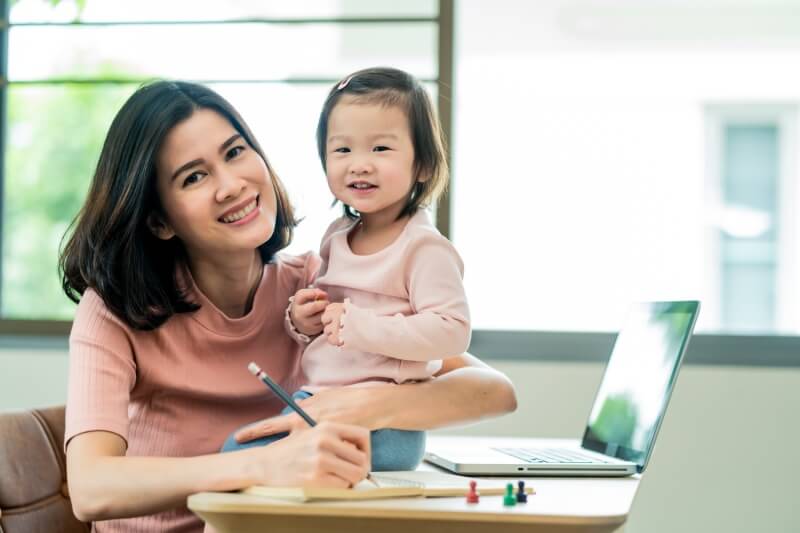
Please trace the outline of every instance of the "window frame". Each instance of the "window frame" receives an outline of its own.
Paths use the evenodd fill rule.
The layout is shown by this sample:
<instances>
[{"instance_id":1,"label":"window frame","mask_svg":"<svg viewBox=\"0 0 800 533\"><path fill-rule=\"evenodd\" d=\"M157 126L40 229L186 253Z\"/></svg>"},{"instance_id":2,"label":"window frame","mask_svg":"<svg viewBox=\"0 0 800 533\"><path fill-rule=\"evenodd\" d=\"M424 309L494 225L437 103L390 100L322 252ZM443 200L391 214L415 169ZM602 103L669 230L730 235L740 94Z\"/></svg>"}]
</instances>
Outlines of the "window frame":
<instances>
[{"instance_id":1,"label":"window frame","mask_svg":"<svg viewBox=\"0 0 800 533\"><path fill-rule=\"evenodd\" d=\"M474 330L469 350L486 360L497 360L552 363L602 363L606 361L616 337L616 333L596 332ZM800 367L800 336L770 335L703 334L694 335L689 347L686 360L687 364L778 367ZM452 118L454 55L454 0L440 0L438 17L424 20L438 22L438 77L434 81L438 86L438 107L445 138L451 140ZM0 349L19 348L39 350L65 350L72 321L56 320L20 320L4 319L0 313ZM6 113L9 12L10 6L8 0L0 0L0 251L3 245L2 227ZM451 225L450 196L445 192L436 211L436 223L442 233L449 237ZM328 22L345 24L349 23L380 22L382 18L348 17L344 18L290 20L291 23ZM283 19L258 19L259 23L288 22ZM449 141L447 151L448 163L452 159ZM319 80L281 80L300 83ZM411 19L407 18L395 19L421 21L419 17ZM0 260L0 279L2 279L2 264Z\"/></svg>"},{"instance_id":2,"label":"window frame","mask_svg":"<svg viewBox=\"0 0 800 533\"><path fill-rule=\"evenodd\" d=\"M8 81L7 77L8 67L8 40L10 17L10 6L8 0L0 0L0 336L4 333L2 301L2 292L3 266L2 253L4 244L3 233L3 223L5 215L4 207L5 203L5 159L7 110L7 91Z\"/></svg>"},{"instance_id":3,"label":"window frame","mask_svg":"<svg viewBox=\"0 0 800 533\"><path fill-rule=\"evenodd\" d=\"M56 22L34 22L15 24L13 26L92 26L183 25L187 24L210 25L224 23L269 24L334 24L339 25L362 24L398 24L435 23L439 29L437 52L439 72L435 79L419 79L424 83L436 83L438 87L438 104L441 109L448 108L441 113L445 137L449 139L450 127L450 109L452 78L452 42L453 0L439 0L439 16L373 16L272 18L258 17L226 20L168 21ZM142 83L145 79L127 78L123 79L107 78L100 79L84 78L77 79L59 78L44 80L22 80L8 81L8 37L10 26L10 1L0 0L0 251L3 251L3 239L5 163L7 94L9 86L80 84L96 85ZM9 319L4 316L2 306L2 283L0 283L0 348L7 344L18 345L22 339L30 338L35 346L37 337L62 338L69 334L72 322L68 320L24 319ZM223 80L232 83L334 84L339 78L289 78L262 80ZM442 206L437 211L437 222L446 236L449 220L446 192L442 199ZM192 80L203 84L221 80ZM3 262L0 260L0 281L3 275ZM44 345L51 346L49 339Z\"/></svg>"},{"instance_id":4,"label":"window frame","mask_svg":"<svg viewBox=\"0 0 800 533\"><path fill-rule=\"evenodd\" d=\"M795 153L799 144L797 128L798 107L796 103L781 104L748 102L738 103L708 104L705 109L706 131L706 153L717 155L706 159L706 195L718 202L724 179L721 163L725 127L733 125L754 125L763 123L774 125L779 131L778 182L778 258L776 280L778 288L787 288L787 291L777 291L776 316L778 330L785 325L784 319L798 310L798 281L792 279L798 265L798 219L790 205L797 205L797 157ZM707 263L705 275L706 286L715 288L715 297L719 297L721 289L718 284L721 268L719 264L720 250L718 234L709 225L706 236L706 246L711 258Z\"/></svg>"}]
</instances>

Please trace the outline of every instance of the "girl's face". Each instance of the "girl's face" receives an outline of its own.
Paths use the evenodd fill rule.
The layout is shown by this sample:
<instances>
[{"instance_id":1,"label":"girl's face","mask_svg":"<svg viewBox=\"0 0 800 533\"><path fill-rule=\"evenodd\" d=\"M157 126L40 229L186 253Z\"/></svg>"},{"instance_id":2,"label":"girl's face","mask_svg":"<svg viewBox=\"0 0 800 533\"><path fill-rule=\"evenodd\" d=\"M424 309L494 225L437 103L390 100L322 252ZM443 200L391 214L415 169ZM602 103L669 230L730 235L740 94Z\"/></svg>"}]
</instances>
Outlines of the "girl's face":
<instances>
[{"instance_id":1,"label":"girl's face","mask_svg":"<svg viewBox=\"0 0 800 533\"><path fill-rule=\"evenodd\" d=\"M276 199L271 176L263 159L243 138L226 118L212 110L200 109L186 120L176 125L166 136L157 159L157 189L166 218L151 223L154 233L164 240L177 236L183 243L190 258L230 257L231 253L252 252L272 236L276 217Z\"/></svg>"},{"instance_id":2,"label":"girl's face","mask_svg":"<svg viewBox=\"0 0 800 533\"><path fill-rule=\"evenodd\" d=\"M353 103L351 97L345 96L336 105L329 116L326 155L327 178L330 189L337 199L355 209L365 218L372 214L385 213L393 219L397 217L405 205L414 183L414 153L408 120L404 111L395 105L387 107L380 104Z\"/></svg>"}]
</instances>

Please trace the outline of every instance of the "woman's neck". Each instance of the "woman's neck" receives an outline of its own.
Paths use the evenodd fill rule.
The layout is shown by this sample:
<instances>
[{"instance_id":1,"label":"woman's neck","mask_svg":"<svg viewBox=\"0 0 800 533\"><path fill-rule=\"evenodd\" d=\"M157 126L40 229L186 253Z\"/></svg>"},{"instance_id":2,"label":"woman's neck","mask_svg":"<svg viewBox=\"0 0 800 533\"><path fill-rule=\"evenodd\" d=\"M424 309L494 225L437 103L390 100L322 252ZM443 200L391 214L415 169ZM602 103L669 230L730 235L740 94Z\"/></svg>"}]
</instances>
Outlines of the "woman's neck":
<instances>
[{"instance_id":1,"label":"woman's neck","mask_svg":"<svg viewBox=\"0 0 800 533\"><path fill-rule=\"evenodd\" d=\"M221 311L230 318L240 318L251 311L253 298L262 276L263 270L263 262L257 249L252 255L247 254L236 258L230 256L223 259L201 258L189 258L189 267L196 285L209 300Z\"/></svg>"}]
</instances>

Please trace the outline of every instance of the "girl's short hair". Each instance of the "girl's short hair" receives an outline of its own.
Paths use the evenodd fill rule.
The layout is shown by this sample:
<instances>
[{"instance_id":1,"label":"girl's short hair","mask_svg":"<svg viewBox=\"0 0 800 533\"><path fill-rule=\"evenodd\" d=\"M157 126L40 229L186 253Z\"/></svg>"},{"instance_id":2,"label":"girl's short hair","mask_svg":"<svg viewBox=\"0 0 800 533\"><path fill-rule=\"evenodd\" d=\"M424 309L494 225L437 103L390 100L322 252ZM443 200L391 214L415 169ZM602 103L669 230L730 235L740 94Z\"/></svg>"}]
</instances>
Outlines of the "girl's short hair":
<instances>
[{"instance_id":1,"label":"girl's short hair","mask_svg":"<svg viewBox=\"0 0 800 533\"><path fill-rule=\"evenodd\" d=\"M199 109L213 110L223 116L264 160L271 176L277 200L276 222L273 235L258 249L265 263L271 261L276 253L290 243L297 222L284 188L248 126L231 104L213 90L199 84L177 81L155 81L140 87L125 103L112 121L103 146L86 201L67 231L59 262L63 291L76 303L88 287L99 293L108 308L132 328L145 330L157 328L174 314L198 310L200 305L189 300L179 270L186 265L185 249L179 239L162 240L153 235L146 222L151 214L163 214L156 187L156 167L159 151L167 134L178 124L188 119Z\"/></svg>"},{"instance_id":2,"label":"girl's short hair","mask_svg":"<svg viewBox=\"0 0 800 533\"><path fill-rule=\"evenodd\" d=\"M328 124L331 113L341 98L346 95L352 96L355 103L375 104L400 107L407 115L414 152L414 177L416 182L399 218L413 214L420 208L435 203L446 188L449 180L445 141L439 121L426 90L413 76L401 70L387 67L376 67L357 71L332 87L323 106L317 125L317 148L323 168L327 172L326 158L327 152ZM358 215L349 205L344 205L344 215L357 219ZM423 182L417 181L422 175L429 178Z\"/></svg>"}]
</instances>

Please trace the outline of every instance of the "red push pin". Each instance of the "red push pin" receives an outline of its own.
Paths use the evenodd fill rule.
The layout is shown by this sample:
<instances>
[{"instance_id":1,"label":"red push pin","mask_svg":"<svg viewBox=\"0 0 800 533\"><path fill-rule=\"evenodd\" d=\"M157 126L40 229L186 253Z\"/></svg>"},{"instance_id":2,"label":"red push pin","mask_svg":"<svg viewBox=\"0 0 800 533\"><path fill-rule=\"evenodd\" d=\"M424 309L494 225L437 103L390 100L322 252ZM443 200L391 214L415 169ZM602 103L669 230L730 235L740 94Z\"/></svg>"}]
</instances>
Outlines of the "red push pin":
<instances>
[{"instance_id":1,"label":"red push pin","mask_svg":"<svg viewBox=\"0 0 800 533\"><path fill-rule=\"evenodd\" d=\"M472 480L469 483L470 489L466 497L466 502L470 504L479 503L479 494L476 489L476 481Z\"/></svg>"}]
</instances>

